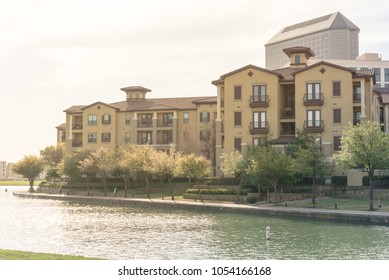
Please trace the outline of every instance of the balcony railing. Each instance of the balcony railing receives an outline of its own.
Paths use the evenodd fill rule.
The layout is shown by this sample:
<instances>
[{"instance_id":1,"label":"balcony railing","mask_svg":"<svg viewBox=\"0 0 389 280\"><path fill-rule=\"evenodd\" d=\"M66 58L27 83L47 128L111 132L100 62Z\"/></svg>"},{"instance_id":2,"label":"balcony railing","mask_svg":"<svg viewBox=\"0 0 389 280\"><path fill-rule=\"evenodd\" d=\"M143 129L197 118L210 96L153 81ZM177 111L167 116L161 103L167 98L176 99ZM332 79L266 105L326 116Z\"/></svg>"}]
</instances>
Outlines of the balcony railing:
<instances>
[{"instance_id":1,"label":"balcony railing","mask_svg":"<svg viewBox=\"0 0 389 280\"><path fill-rule=\"evenodd\" d=\"M82 129L83 127L83 125L81 124L76 124L78 123L72 125L72 129L75 130Z\"/></svg>"},{"instance_id":2,"label":"balcony railing","mask_svg":"<svg viewBox=\"0 0 389 280\"><path fill-rule=\"evenodd\" d=\"M171 127L173 126L173 122L171 121L162 120L158 120L157 125L157 127Z\"/></svg>"},{"instance_id":3,"label":"balcony railing","mask_svg":"<svg viewBox=\"0 0 389 280\"><path fill-rule=\"evenodd\" d=\"M353 102L356 103L360 103L361 101L361 94L359 93L353 93Z\"/></svg>"},{"instance_id":4,"label":"balcony railing","mask_svg":"<svg viewBox=\"0 0 389 280\"><path fill-rule=\"evenodd\" d=\"M281 110L280 117L282 119L295 119L295 111L293 110L294 111L290 110L286 110L288 111Z\"/></svg>"},{"instance_id":5,"label":"balcony railing","mask_svg":"<svg viewBox=\"0 0 389 280\"><path fill-rule=\"evenodd\" d=\"M138 127L152 127L153 125L153 124L152 120L142 121L143 120L138 120Z\"/></svg>"},{"instance_id":6,"label":"balcony railing","mask_svg":"<svg viewBox=\"0 0 389 280\"><path fill-rule=\"evenodd\" d=\"M324 123L322 120L318 120L312 121L314 120L309 120L304 122L304 132L309 133L320 133L324 131Z\"/></svg>"},{"instance_id":7,"label":"balcony railing","mask_svg":"<svg viewBox=\"0 0 389 280\"><path fill-rule=\"evenodd\" d=\"M250 99L250 107L253 108L265 108L269 106L269 99L268 95L264 95L266 96L251 96Z\"/></svg>"},{"instance_id":8,"label":"balcony railing","mask_svg":"<svg viewBox=\"0 0 389 280\"><path fill-rule=\"evenodd\" d=\"M305 94L304 97L304 106L322 106L324 103L324 98L322 93L321 92L318 98L314 98L314 96L311 97L313 98L308 98L308 94Z\"/></svg>"},{"instance_id":9,"label":"balcony railing","mask_svg":"<svg viewBox=\"0 0 389 280\"><path fill-rule=\"evenodd\" d=\"M82 141L72 141L72 147L82 147Z\"/></svg>"},{"instance_id":10,"label":"balcony railing","mask_svg":"<svg viewBox=\"0 0 389 280\"><path fill-rule=\"evenodd\" d=\"M250 125L249 130L250 128L250 134L265 134L269 133L269 127L268 122L251 122Z\"/></svg>"}]
</instances>

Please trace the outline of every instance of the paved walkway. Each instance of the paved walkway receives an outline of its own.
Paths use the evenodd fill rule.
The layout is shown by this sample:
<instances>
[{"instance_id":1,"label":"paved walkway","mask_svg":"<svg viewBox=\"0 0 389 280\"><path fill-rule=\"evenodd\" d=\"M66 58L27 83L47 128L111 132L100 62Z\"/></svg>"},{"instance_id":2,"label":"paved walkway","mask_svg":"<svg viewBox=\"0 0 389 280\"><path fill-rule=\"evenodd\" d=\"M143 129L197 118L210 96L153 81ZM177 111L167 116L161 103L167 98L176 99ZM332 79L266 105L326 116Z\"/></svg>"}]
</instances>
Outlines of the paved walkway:
<instances>
[{"instance_id":1,"label":"paved walkway","mask_svg":"<svg viewBox=\"0 0 389 280\"><path fill-rule=\"evenodd\" d=\"M42 193L14 192L14 196L23 197L47 199L51 199L80 202L84 203L103 204L126 206L164 207L178 208L183 209L193 209L205 211L209 211L242 213L262 215L281 216L288 217L317 219L335 221L341 221L378 224L389 225L389 212L361 211L327 209L309 208L300 208L280 206L276 206L257 204L252 205L216 202L207 202L179 200L174 201L170 200L156 199L127 198L119 197L86 196L72 195L47 194Z\"/></svg>"}]
</instances>

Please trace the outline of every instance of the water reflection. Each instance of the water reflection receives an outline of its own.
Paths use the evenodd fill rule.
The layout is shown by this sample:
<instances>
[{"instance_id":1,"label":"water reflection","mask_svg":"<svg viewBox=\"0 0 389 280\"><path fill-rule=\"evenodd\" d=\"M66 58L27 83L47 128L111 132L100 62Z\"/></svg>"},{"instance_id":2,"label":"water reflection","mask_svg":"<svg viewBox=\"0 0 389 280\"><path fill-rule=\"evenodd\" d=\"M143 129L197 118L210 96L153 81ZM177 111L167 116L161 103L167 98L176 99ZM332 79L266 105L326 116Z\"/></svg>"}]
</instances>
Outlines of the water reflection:
<instances>
[{"instance_id":1,"label":"water reflection","mask_svg":"<svg viewBox=\"0 0 389 280\"><path fill-rule=\"evenodd\" d=\"M11 186L6 195L4 187L0 187L0 248L89 256L111 259L389 259L389 247L386 242L389 238L389 227L286 219L224 213L209 213L179 210L170 210L133 207L112 207L78 204L58 201L16 198L11 193ZM265 230L267 223L271 226L271 241L266 241Z\"/></svg>"}]
</instances>

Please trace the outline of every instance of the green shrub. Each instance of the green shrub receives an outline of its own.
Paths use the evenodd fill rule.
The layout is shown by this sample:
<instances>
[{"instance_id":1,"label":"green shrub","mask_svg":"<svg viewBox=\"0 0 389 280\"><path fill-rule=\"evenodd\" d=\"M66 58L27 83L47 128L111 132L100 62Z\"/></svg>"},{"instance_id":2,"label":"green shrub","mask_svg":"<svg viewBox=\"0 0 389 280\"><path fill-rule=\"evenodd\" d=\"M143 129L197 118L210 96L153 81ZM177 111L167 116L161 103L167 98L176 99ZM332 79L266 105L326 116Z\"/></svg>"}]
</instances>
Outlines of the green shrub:
<instances>
[{"instance_id":1,"label":"green shrub","mask_svg":"<svg viewBox=\"0 0 389 280\"><path fill-rule=\"evenodd\" d=\"M200 189L200 193L204 195L237 195L238 191L233 189L220 188L218 189L208 189L202 188L204 189ZM199 194L199 190L197 189L187 189L186 192L188 194ZM248 191L249 190L245 190L241 189L239 193L241 195L247 195Z\"/></svg>"},{"instance_id":2,"label":"green shrub","mask_svg":"<svg viewBox=\"0 0 389 280\"><path fill-rule=\"evenodd\" d=\"M332 179L332 183L336 185L337 186L347 186L347 176L333 176Z\"/></svg>"},{"instance_id":3,"label":"green shrub","mask_svg":"<svg viewBox=\"0 0 389 280\"><path fill-rule=\"evenodd\" d=\"M251 196L247 196L246 199L247 203L252 204L256 203L258 201L257 197Z\"/></svg>"}]
</instances>

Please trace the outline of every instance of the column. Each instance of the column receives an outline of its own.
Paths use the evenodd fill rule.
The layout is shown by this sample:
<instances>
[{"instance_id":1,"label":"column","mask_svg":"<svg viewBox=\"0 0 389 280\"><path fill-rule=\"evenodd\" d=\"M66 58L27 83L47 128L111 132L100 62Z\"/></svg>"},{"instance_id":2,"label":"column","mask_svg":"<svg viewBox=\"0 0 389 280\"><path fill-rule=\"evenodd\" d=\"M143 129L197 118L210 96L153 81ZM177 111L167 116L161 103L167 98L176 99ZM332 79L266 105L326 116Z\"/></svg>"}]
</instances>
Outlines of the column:
<instances>
[{"instance_id":1,"label":"column","mask_svg":"<svg viewBox=\"0 0 389 280\"><path fill-rule=\"evenodd\" d=\"M133 129L131 133L131 143L136 144L138 144L138 128L137 130L138 126L138 119L136 111L134 114L134 118L132 119L133 123Z\"/></svg>"},{"instance_id":2,"label":"column","mask_svg":"<svg viewBox=\"0 0 389 280\"><path fill-rule=\"evenodd\" d=\"M362 124L366 119L367 118L366 113L366 106L365 89L365 83L363 80L360 82L361 86L361 111L360 120Z\"/></svg>"},{"instance_id":3,"label":"column","mask_svg":"<svg viewBox=\"0 0 389 280\"><path fill-rule=\"evenodd\" d=\"M152 144L155 145L157 144L157 125L158 121L157 114L156 112L153 113L152 126Z\"/></svg>"},{"instance_id":4,"label":"column","mask_svg":"<svg viewBox=\"0 0 389 280\"><path fill-rule=\"evenodd\" d=\"M389 105L385 105L384 108L384 129L385 133L389 133Z\"/></svg>"},{"instance_id":5,"label":"column","mask_svg":"<svg viewBox=\"0 0 389 280\"><path fill-rule=\"evenodd\" d=\"M178 144L178 138L177 140L178 131L178 121L177 112L175 112L173 113L172 126L173 129L172 134L173 134L172 137L172 141L175 146L179 145Z\"/></svg>"}]
</instances>

